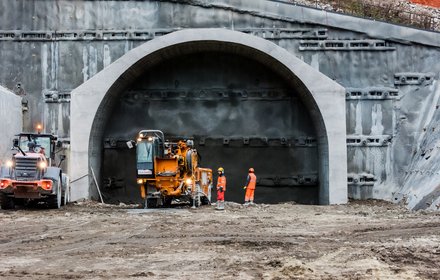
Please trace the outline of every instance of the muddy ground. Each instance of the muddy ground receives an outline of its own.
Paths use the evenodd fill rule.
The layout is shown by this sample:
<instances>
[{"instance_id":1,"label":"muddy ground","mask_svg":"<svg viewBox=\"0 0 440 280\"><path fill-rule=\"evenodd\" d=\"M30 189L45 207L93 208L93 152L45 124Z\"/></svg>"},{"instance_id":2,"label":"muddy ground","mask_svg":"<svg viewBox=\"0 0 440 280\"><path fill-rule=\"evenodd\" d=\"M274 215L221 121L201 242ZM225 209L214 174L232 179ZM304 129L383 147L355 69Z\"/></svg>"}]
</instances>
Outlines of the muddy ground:
<instances>
[{"instance_id":1,"label":"muddy ground","mask_svg":"<svg viewBox=\"0 0 440 280\"><path fill-rule=\"evenodd\" d=\"M225 212L215 211L213 206L204 206L195 210L188 207L144 210L121 206L110 206L90 202L70 205L60 210L34 209L20 209L13 211L0 210L0 279L440 279L440 213L422 211L410 212L399 206L377 201L367 201L338 206L314 206L289 204L261 205L245 208L239 204L229 203Z\"/></svg>"}]
</instances>

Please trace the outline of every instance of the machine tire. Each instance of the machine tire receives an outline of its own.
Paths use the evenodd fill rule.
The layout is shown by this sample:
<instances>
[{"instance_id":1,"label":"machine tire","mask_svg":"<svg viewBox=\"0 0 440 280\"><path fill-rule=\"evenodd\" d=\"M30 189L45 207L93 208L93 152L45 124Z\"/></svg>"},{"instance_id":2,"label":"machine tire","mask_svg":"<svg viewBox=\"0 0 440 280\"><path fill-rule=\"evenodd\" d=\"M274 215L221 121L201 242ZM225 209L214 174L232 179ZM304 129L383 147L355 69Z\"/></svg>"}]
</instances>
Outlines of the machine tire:
<instances>
[{"instance_id":1,"label":"machine tire","mask_svg":"<svg viewBox=\"0 0 440 280\"><path fill-rule=\"evenodd\" d=\"M193 200L195 199L191 198L189 199L191 208L194 204L194 200L195 202L195 207L199 207L200 205L199 200L197 199Z\"/></svg>"},{"instance_id":2,"label":"machine tire","mask_svg":"<svg viewBox=\"0 0 440 280\"><path fill-rule=\"evenodd\" d=\"M62 206L68 205L66 204L70 202L70 187L71 186L67 185L65 190L62 196L62 203L61 201Z\"/></svg>"},{"instance_id":3,"label":"machine tire","mask_svg":"<svg viewBox=\"0 0 440 280\"><path fill-rule=\"evenodd\" d=\"M171 207L172 202L173 198L171 197L163 197L162 200L163 207L169 208L170 207Z\"/></svg>"},{"instance_id":4,"label":"machine tire","mask_svg":"<svg viewBox=\"0 0 440 280\"><path fill-rule=\"evenodd\" d=\"M26 200L22 198L14 198L13 201L15 206L25 206L26 202Z\"/></svg>"},{"instance_id":5,"label":"machine tire","mask_svg":"<svg viewBox=\"0 0 440 280\"><path fill-rule=\"evenodd\" d=\"M158 198L146 198L144 204L144 208L157 208L158 206Z\"/></svg>"},{"instance_id":6,"label":"machine tire","mask_svg":"<svg viewBox=\"0 0 440 280\"><path fill-rule=\"evenodd\" d=\"M208 197L204 196L201 196L201 204L204 205L210 205L210 201L209 201Z\"/></svg>"},{"instance_id":7,"label":"machine tire","mask_svg":"<svg viewBox=\"0 0 440 280\"><path fill-rule=\"evenodd\" d=\"M62 197L61 182L61 178L58 178L60 179L55 182L57 190L56 195L50 196L48 199L48 206L52 209L58 209L61 207Z\"/></svg>"},{"instance_id":8,"label":"machine tire","mask_svg":"<svg viewBox=\"0 0 440 280\"><path fill-rule=\"evenodd\" d=\"M0 205L3 210L8 210L13 209L15 208L14 199L7 196L3 193L0 193Z\"/></svg>"}]
</instances>

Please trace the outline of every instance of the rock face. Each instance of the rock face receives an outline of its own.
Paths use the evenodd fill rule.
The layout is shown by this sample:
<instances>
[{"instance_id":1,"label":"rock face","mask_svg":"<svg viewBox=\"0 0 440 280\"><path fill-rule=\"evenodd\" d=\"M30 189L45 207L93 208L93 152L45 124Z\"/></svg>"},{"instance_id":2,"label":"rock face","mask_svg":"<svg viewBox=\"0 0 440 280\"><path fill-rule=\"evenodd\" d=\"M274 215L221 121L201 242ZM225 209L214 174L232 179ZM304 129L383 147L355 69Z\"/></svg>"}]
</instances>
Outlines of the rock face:
<instances>
[{"instance_id":1,"label":"rock face","mask_svg":"<svg viewBox=\"0 0 440 280\"><path fill-rule=\"evenodd\" d=\"M319 1L307 0L291 0L292 3L304 5L324 10L350 14L361 17L374 19L382 21L391 22L410 26L414 26L419 28L440 31L440 10L438 9L440 6L440 1L430 1L418 0L414 1L404 0L400 0L396 1L392 0L363 0L339 1L323 0Z\"/></svg>"},{"instance_id":2,"label":"rock face","mask_svg":"<svg viewBox=\"0 0 440 280\"><path fill-rule=\"evenodd\" d=\"M429 6L433 7L440 8L440 1L438 0L411 0L412 4L413 3Z\"/></svg>"}]
</instances>

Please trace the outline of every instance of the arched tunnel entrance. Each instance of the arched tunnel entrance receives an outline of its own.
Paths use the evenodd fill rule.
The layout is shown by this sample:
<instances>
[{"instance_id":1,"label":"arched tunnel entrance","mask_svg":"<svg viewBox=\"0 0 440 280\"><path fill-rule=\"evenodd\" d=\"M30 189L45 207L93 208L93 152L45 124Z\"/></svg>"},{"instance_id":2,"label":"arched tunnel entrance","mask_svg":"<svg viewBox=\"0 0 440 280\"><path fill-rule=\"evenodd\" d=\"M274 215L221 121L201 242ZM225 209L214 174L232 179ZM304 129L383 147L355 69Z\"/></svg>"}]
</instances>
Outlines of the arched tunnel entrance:
<instances>
[{"instance_id":1,"label":"arched tunnel entrance","mask_svg":"<svg viewBox=\"0 0 440 280\"><path fill-rule=\"evenodd\" d=\"M245 183L248 167L254 167L258 178L255 202L267 203L285 201L317 204L319 200L318 177L318 157L315 128L307 110L298 95L298 89L291 86L268 67L250 58L221 51L203 51L170 58L142 72L119 97L104 128L103 140L104 140L101 175L104 199L110 202L139 202L140 198L139 189L136 183L135 149L129 149L125 143L131 139L136 139L138 132L143 129L158 129L163 131L166 137L193 139L195 146L202 158L201 165L215 170L220 166L225 168L228 181L227 200L243 202L244 192L242 187Z\"/></svg>"},{"instance_id":2,"label":"arched tunnel entrance","mask_svg":"<svg viewBox=\"0 0 440 280\"><path fill-rule=\"evenodd\" d=\"M160 129L168 136L181 136L185 138L193 138L197 149L202 156L202 166L211 168L224 167L228 178L228 200L243 201L243 189L248 167L254 167L259 178L257 189L257 202L271 202L293 200L303 203L335 204L347 202L346 166L345 89L280 47L266 40L239 32L221 29L188 29L169 34L153 40L132 50L72 92L71 111L71 161L72 199L92 197L97 191L93 174L97 178L108 202L139 200L139 192L135 182L135 156L133 151L126 148L125 141L135 139L140 129Z\"/></svg>"}]
</instances>

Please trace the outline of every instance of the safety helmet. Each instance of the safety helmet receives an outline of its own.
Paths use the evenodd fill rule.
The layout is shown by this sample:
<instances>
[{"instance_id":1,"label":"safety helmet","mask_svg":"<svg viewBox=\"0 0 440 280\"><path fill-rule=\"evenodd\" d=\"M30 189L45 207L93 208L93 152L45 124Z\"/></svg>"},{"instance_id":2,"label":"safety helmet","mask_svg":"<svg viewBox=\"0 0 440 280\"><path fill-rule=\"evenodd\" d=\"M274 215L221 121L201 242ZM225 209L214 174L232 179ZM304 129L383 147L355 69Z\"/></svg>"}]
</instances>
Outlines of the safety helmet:
<instances>
[{"instance_id":1,"label":"safety helmet","mask_svg":"<svg viewBox=\"0 0 440 280\"><path fill-rule=\"evenodd\" d=\"M249 171L249 173L254 173L254 169L252 168L250 168Z\"/></svg>"},{"instance_id":2,"label":"safety helmet","mask_svg":"<svg viewBox=\"0 0 440 280\"><path fill-rule=\"evenodd\" d=\"M35 148L36 148L36 144L34 142L30 141L30 143L29 141L27 145L28 147L28 151L30 152L34 152Z\"/></svg>"},{"instance_id":3,"label":"safety helmet","mask_svg":"<svg viewBox=\"0 0 440 280\"><path fill-rule=\"evenodd\" d=\"M224 168L220 167L218 168L218 172L224 173Z\"/></svg>"}]
</instances>

